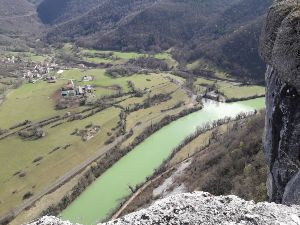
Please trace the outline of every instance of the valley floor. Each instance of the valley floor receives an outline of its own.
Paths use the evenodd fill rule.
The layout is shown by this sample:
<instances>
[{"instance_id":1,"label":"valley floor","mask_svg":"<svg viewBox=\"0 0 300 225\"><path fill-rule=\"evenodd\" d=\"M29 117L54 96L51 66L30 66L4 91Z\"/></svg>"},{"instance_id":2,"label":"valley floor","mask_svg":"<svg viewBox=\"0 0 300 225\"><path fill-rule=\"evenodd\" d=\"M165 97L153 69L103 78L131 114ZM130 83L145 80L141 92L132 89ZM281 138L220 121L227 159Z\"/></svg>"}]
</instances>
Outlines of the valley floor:
<instances>
[{"instance_id":1,"label":"valley floor","mask_svg":"<svg viewBox=\"0 0 300 225\"><path fill-rule=\"evenodd\" d=\"M148 127L159 122L167 116L180 114L184 110L202 106L197 100L197 96L201 96L207 91L206 87L211 86L217 87L223 94L225 98L248 98L264 95L264 88L259 86L243 85L237 82L208 78L198 78L191 88L186 85L187 79L173 75L172 71L155 71L141 72L126 76L110 77L106 72L105 66L125 65L129 60L144 56L143 54L76 49L73 45L67 44L62 48L53 50L51 54L47 55L36 53L5 53L2 57L2 62L13 55L21 57L22 61L27 60L33 62L37 65L51 59L59 57L60 73L53 71L49 74L56 77L56 83L48 83L42 79L32 83L26 82L12 72L20 67L17 63L6 63L11 67L9 71L2 69L0 75L0 95L8 94L0 106L0 163L4 169L0 170L0 216L16 212L19 216L10 224L19 224L33 219L40 215L43 211L61 200L79 181L90 165L96 160L101 160L105 155L110 153L112 148L117 145L123 148L130 146L139 135ZM85 99L85 105L76 101L66 102L61 95L61 88L71 80L78 86L91 85L95 91ZM177 68L177 63L167 51L152 57L165 61L171 68ZM83 76L91 76L92 80L82 81ZM75 63L65 62L71 57ZM79 63L93 63L87 67ZM41 136L35 137L40 132Z\"/></svg>"}]
</instances>

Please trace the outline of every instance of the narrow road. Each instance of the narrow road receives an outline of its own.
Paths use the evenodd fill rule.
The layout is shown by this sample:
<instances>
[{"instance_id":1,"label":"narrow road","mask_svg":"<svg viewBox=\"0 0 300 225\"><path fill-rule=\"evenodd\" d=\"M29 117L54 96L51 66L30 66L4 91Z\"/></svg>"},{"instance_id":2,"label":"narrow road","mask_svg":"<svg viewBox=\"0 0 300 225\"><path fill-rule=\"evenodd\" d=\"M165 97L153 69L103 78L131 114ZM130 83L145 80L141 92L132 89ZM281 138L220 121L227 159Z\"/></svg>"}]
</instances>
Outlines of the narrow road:
<instances>
[{"instance_id":1,"label":"narrow road","mask_svg":"<svg viewBox=\"0 0 300 225\"><path fill-rule=\"evenodd\" d=\"M114 220L118 218L131 202L142 192L151 184L161 178L161 177L169 172L175 168L173 167L171 167L171 168L161 174L153 179L147 182L132 195L122 206L110 219L110 220Z\"/></svg>"}]
</instances>

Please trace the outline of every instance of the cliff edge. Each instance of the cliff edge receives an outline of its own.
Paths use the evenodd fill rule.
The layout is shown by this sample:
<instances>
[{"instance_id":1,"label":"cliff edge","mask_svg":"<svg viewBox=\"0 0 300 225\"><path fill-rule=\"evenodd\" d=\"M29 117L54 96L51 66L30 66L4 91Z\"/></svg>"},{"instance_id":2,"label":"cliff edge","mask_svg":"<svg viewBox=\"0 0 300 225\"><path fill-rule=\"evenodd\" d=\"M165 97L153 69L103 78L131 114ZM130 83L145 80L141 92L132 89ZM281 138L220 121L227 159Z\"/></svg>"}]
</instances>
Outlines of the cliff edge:
<instances>
[{"instance_id":1,"label":"cliff edge","mask_svg":"<svg viewBox=\"0 0 300 225\"><path fill-rule=\"evenodd\" d=\"M179 194L160 200L159 200L147 209L143 209L128 215L122 218L99 225L158 225L173 224L192 225L197 224L210 225L214 225L218 224L223 225L293 225L300 225L300 206L292 206L278 205L274 203L260 203L256 204L252 201L249 202L241 199L235 196L214 196L208 193L202 192L195 192L193 193ZM43 217L38 221L29 225L71 225L71 223L62 221L55 217Z\"/></svg>"},{"instance_id":2,"label":"cliff edge","mask_svg":"<svg viewBox=\"0 0 300 225\"><path fill-rule=\"evenodd\" d=\"M278 203L289 204L300 204L300 125L300 22L300 0L277 0L270 9L266 21L262 34L261 43L261 55L268 66L266 74L267 93L266 98L266 108L265 145L265 155L270 168L270 173L268 181L268 193L270 200Z\"/></svg>"}]
</instances>

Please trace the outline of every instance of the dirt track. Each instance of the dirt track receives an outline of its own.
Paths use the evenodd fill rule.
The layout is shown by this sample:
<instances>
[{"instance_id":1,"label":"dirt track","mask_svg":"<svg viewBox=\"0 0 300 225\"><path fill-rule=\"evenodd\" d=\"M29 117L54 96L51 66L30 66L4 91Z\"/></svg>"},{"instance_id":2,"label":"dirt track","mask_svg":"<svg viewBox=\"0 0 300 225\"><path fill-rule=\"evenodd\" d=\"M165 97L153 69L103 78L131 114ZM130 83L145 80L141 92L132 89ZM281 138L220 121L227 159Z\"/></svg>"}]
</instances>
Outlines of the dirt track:
<instances>
[{"instance_id":1,"label":"dirt track","mask_svg":"<svg viewBox=\"0 0 300 225\"><path fill-rule=\"evenodd\" d=\"M111 220L117 219L127 207L134 199L150 185L154 182L161 178L161 177L169 172L174 169L173 167L169 169L155 178L147 182L132 195L122 206L110 219Z\"/></svg>"}]
</instances>

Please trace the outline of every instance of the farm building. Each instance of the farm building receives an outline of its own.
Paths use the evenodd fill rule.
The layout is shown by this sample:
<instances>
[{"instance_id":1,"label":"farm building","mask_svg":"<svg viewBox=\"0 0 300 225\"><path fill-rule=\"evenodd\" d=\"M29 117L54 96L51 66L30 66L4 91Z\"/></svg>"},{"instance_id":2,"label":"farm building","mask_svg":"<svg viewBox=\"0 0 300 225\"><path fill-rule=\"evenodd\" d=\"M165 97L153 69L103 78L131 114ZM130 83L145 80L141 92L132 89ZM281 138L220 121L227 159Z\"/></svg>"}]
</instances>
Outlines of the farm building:
<instances>
[{"instance_id":1,"label":"farm building","mask_svg":"<svg viewBox=\"0 0 300 225\"><path fill-rule=\"evenodd\" d=\"M76 87L76 91L77 95L84 95L93 93L93 87L90 85L84 85L86 86L81 87L83 86L78 86Z\"/></svg>"},{"instance_id":2,"label":"farm building","mask_svg":"<svg viewBox=\"0 0 300 225\"><path fill-rule=\"evenodd\" d=\"M67 84L62 87L61 91L61 95L65 97L71 96L75 96L76 94L75 86L73 81L71 79Z\"/></svg>"},{"instance_id":3,"label":"farm building","mask_svg":"<svg viewBox=\"0 0 300 225\"><path fill-rule=\"evenodd\" d=\"M79 86L76 88L76 91L77 95L83 95L84 94L84 90L83 87Z\"/></svg>"},{"instance_id":4,"label":"farm building","mask_svg":"<svg viewBox=\"0 0 300 225\"><path fill-rule=\"evenodd\" d=\"M85 85L84 89L85 93L92 93L93 91L93 87L90 85Z\"/></svg>"},{"instance_id":5,"label":"farm building","mask_svg":"<svg viewBox=\"0 0 300 225\"><path fill-rule=\"evenodd\" d=\"M69 82L62 87L61 90L61 94L64 98L65 97L80 95L84 95L82 96L93 93L94 90L92 86L90 85L80 86L76 86L73 81L74 80L69 80Z\"/></svg>"},{"instance_id":6,"label":"farm building","mask_svg":"<svg viewBox=\"0 0 300 225\"><path fill-rule=\"evenodd\" d=\"M56 77L54 76L49 76L51 77L47 77L47 83L56 83Z\"/></svg>"},{"instance_id":7,"label":"farm building","mask_svg":"<svg viewBox=\"0 0 300 225\"><path fill-rule=\"evenodd\" d=\"M94 80L93 79L93 77L88 75L86 75L82 77L82 82L86 82Z\"/></svg>"}]
</instances>

